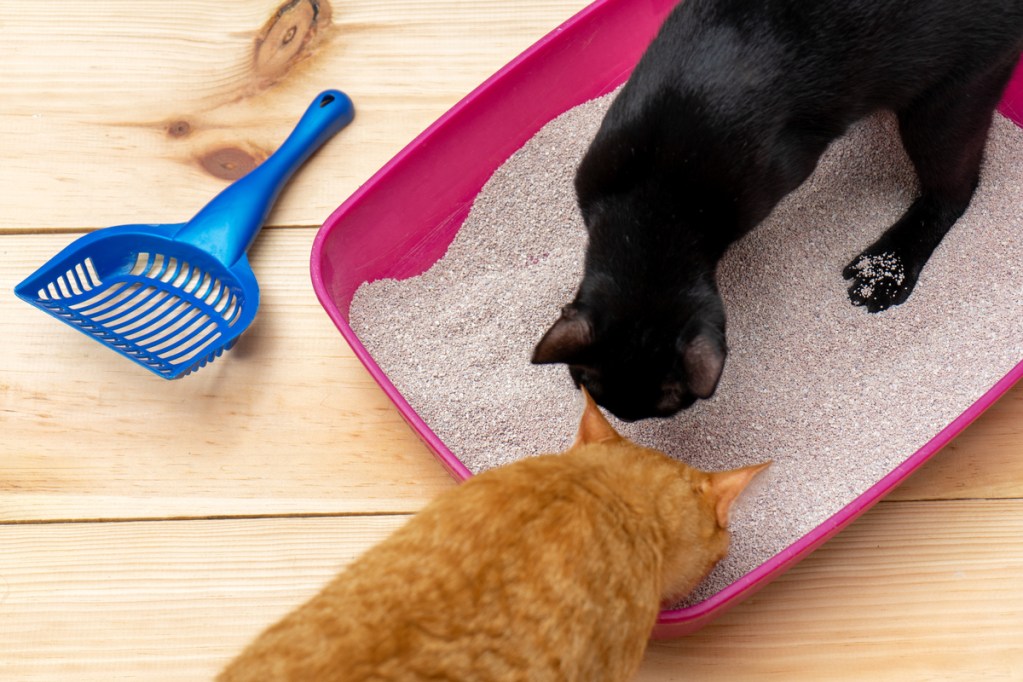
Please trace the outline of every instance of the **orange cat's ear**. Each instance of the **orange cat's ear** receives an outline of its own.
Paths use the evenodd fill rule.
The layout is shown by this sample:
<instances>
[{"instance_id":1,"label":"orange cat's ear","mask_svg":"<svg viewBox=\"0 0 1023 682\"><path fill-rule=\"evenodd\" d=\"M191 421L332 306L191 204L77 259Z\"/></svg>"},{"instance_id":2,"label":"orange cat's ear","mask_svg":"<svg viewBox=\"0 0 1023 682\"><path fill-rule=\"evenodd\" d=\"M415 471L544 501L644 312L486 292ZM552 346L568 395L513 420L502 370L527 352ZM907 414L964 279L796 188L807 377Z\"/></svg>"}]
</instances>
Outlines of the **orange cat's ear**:
<instances>
[{"instance_id":1,"label":"orange cat's ear","mask_svg":"<svg viewBox=\"0 0 1023 682\"><path fill-rule=\"evenodd\" d=\"M584 387L580 387L585 401L585 405L574 446L613 441L621 440L622 438L610 424Z\"/></svg>"},{"instance_id":2,"label":"orange cat's ear","mask_svg":"<svg viewBox=\"0 0 1023 682\"><path fill-rule=\"evenodd\" d=\"M739 495L758 473L769 466L772 462L767 462L727 471L709 472L708 489L715 502L715 510L719 525L724 529L728 526L730 508Z\"/></svg>"}]
</instances>

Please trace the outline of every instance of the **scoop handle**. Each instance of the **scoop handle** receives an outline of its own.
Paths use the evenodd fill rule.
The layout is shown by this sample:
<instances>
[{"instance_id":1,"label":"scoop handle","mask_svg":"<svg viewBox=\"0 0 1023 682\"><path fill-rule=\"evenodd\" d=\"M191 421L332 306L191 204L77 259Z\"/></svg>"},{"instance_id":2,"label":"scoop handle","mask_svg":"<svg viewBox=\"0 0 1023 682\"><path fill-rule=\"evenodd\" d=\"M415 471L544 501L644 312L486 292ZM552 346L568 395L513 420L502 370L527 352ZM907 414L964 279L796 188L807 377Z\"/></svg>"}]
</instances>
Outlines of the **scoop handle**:
<instances>
[{"instance_id":1,"label":"scoop handle","mask_svg":"<svg viewBox=\"0 0 1023 682\"><path fill-rule=\"evenodd\" d=\"M350 98L339 90L327 90L317 95L291 133L278 149L260 165L222 191L175 234L174 238L197 246L230 267L243 256L261 228L280 192L297 169L321 146L354 119L354 107Z\"/></svg>"}]
</instances>

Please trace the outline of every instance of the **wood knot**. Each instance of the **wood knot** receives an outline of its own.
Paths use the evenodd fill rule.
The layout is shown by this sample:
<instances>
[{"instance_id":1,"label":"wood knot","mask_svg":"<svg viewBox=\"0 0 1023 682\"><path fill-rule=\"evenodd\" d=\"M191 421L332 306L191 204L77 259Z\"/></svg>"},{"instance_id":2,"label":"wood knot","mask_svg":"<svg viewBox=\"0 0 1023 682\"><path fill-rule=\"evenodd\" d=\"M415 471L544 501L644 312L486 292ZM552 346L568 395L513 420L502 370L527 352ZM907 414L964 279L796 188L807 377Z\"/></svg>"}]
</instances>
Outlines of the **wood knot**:
<instances>
[{"instance_id":1,"label":"wood knot","mask_svg":"<svg viewBox=\"0 0 1023 682\"><path fill-rule=\"evenodd\" d=\"M168 135L173 138L182 138L188 136L192 130L191 126L187 120L179 120L170 123L167 128Z\"/></svg>"},{"instance_id":2,"label":"wood knot","mask_svg":"<svg viewBox=\"0 0 1023 682\"><path fill-rule=\"evenodd\" d=\"M254 69L258 79L271 84L285 75L292 66L307 55L319 32L330 25L331 7L327 0L288 0L278 8L256 37L254 57Z\"/></svg>"},{"instance_id":3,"label":"wood knot","mask_svg":"<svg viewBox=\"0 0 1023 682\"><path fill-rule=\"evenodd\" d=\"M217 178L232 181L239 179L257 166L261 160L256 158L251 154L241 149L234 147L224 147L208 152L199 158L200 165L209 173Z\"/></svg>"}]
</instances>

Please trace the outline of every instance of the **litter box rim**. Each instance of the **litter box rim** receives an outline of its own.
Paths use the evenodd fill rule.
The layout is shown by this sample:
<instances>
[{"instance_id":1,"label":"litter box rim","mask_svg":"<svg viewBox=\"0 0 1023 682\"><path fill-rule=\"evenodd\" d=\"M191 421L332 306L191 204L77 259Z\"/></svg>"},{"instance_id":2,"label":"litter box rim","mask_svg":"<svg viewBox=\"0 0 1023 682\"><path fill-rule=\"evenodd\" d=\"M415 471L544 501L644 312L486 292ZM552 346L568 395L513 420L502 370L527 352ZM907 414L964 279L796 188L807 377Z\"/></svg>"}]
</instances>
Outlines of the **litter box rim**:
<instances>
[{"instance_id":1,"label":"litter box rim","mask_svg":"<svg viewBox=\"0 0 1023 682\"><path fill-rule=\"evenodd\" d=\"M665 17L677 3L673 0L597 0L550 32L467 95L398 153L328 217L317 233L311 252L311 277L316 296L352 350L412 428L451 475L461 481L473 475L414 410L375 361L349 324L350 303L356 287L384 275L402 279L422 273L441 257L462 224L477 193L496 168L550 120L567 109L609 92L624 81ZM959 416L884 477L829 518L742 577L705 600L688 607L661 611L652 634L653 639L675 638L697 631L781 575L882 499L977 418L1023 376L1022 360ZM448 167L430 157L459 142L473 151L453 154L467 162L471 177L441 174L458 188L438 187L436 181L416 179L426 172ZM1023 128L1023 68L1018 68L1000 106L1001 112ZM401 232L406 221L433 222L426 235L402 241ZM498 110L512 110L517 129L495 115ZM564 80L565 72L578 76L588 70L584 86ZM429 217L418 215L419 203L433 202ZM582 69L580 55L600 61L600 68L591 70L591 60ZM538 99L538 81L554 88ZM388 262L383 262L403 248L415 251ZM489 139L496 131L502 134L497 142Z\"/></svg>"}]
</instances>

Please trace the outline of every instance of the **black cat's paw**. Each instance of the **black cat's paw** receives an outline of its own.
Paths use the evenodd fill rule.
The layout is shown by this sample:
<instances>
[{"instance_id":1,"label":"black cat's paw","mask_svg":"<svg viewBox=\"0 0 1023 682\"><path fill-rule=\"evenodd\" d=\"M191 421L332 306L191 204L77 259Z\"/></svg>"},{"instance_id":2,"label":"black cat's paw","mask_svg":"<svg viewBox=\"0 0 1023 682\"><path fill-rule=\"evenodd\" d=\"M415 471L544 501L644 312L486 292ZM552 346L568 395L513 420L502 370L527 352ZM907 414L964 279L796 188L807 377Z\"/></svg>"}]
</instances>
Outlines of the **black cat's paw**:
<instances>
[{"instance_id":1,"label":"black cat's paw","mask_svg":"<svg viewBox=\"0 0 1023 682\"><path fill-rule=\"evenodd\" d=\"M853 305L866 307L869 312L876 313L905 302L911 293L915 283L903 260L896 252L886 251L876 254L862 253L843 269L843 277L853 281L847 292Z\"/></svg>"}]
</instances>

